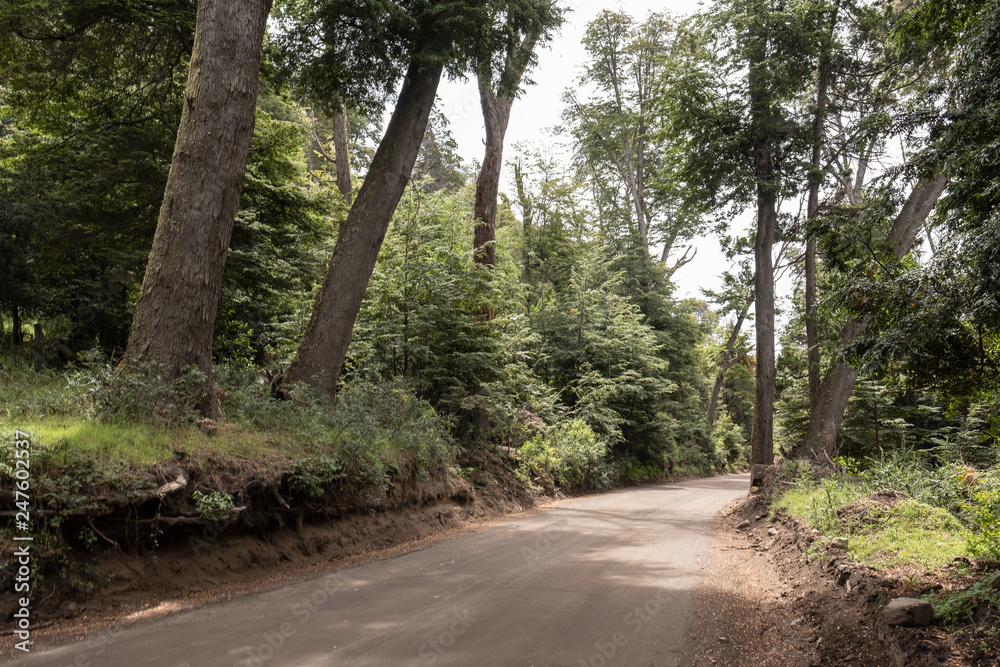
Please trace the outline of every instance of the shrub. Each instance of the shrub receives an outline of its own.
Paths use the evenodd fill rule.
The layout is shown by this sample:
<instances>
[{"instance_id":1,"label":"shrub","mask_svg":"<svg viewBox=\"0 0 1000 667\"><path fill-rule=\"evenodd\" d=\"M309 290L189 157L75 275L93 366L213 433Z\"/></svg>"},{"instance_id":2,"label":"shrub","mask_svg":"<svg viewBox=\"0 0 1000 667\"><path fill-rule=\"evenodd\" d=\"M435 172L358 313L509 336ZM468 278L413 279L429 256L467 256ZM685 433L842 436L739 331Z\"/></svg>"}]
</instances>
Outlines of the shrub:
<instances>
[{"instance_id":1,"label":"shrub","mask_svg":"<svg viewBox=\"0 0 1000 667\"><path fill-rule=\"evenodd\" d=\"M978 557L985 557L995 560L1000 560L1000 478L1000 471L995 469L980 475L971 490L972 510L972 533L968 540L968 547L971 554Z\"/></svg>"},{"instance_id":2,"label":"shrub","mask_svg":"<svg viewBox=\"0 0 1000 667\"><path fill-rule=\"evenodd\" d=\"M534 473L549 473L558 484L568 487L590 487L603 488L610 484L610 470L606 463L608 449L606 444L599 440L591 428L580 418L555 425L544 434L537 435L521 448L521 476L529 476Z\"/></svg>"}]
</instances>

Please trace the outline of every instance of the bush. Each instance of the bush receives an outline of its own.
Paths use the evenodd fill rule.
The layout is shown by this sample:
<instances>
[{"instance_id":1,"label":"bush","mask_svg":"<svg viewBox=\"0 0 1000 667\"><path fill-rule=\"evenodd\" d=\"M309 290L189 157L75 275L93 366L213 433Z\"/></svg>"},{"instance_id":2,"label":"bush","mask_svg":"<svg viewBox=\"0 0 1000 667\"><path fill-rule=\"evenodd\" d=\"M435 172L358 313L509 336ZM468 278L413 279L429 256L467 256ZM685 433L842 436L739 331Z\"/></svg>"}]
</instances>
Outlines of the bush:
<instances>
[{"instance_id":1,"label":"bush","mask_svg":"<svg viewBox=\"0 0 1000 667\"><path fill-rule=\"evenodd\" d=\"M987 473L979 475L971 491L972 509L972 533L968 540L968 547L971 554L978 557L985 557L995 560L1000 560L1000 471L995 468Z\"/></svg>"},{"instance_id":2,"label":"bush","mask_svg":"<svg viewBox=\"0 0 1000 667\"><path fill-rule=\"evenodd\" d=\"M607 445L599 440L591 428L580 418L554 425L547 433L534 436L521 450L521 476L526 477L539 473L549 473L558 484L567 487L606 488L610 483L610 470L606 461L608 450Z\"/></svg>"}]
</instances>

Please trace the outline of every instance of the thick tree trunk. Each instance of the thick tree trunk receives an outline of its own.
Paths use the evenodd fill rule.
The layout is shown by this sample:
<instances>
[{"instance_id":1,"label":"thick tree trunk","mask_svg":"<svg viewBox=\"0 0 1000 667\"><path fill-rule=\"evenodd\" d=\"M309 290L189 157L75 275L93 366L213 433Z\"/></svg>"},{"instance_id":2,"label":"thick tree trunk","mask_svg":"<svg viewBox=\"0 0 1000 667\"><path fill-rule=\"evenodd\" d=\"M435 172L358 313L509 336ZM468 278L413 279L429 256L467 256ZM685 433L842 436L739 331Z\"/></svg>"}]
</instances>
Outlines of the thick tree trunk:
<instances>
[{"instance_id":1,"label":"thick tree trunk","mask_svg":"<svg viewBox=\"0 0 1000 667\"><path fill-rule=\"evenodd\" d=\"M474 234L474 262L483 267L493 268L496 264L496 250L495 245L497 206L505 137L509 122L513 98L505 97L495 97L490 87L490 82L480 75L480 98L486 130L486 149L484 159L476 183L474 210L475 229Z\"/></svg>"},{"instance_id":2,"label":"thick tree trunk","mask_svg":"<svg viewBox=\"0 0 1000 667\"><path fill-rule=\"evenodd\" d=\"M762 141L755 150L755 161L759 180L757 202L758 215L755 248L756 277L755 281L756 375L754 406L754 414L751 438L751 464L770 465L773 461L773 409L775 390L775 346L774 274L772 251L775 240L777 209L777 196L774 186L771 148L769 141Z\"/></svg>"},{"instance_id":3,"label":"thick tree trunk","mask_svg":"<svg viewBox=\"0 0 1000 667\"><path fill-rule=\"evenodd\" d=\"M442 72L442 67L421 67L415 63L410 66L389 125L346 220L342 225L327 274L318 296L304 337L287 375L286 382L304 382L318 389L328 398L333 397L361 304L392 216L410 178L428 122Z\"/></svg>"},{"instance_id":4,"label":"thick tree trunk","mask_svg":"<svg viewBox=\"0 0 1000 667\"><path fill-rule=\"evenodd\" d=\"M505 139L515 95L511 92L495 93L492 87L492 70L490 62L482 62L478 69L478 81L481 105L486 131L486 147L484 159L476 183L476 194L474 206L475 229L474 234L474 261L481 266L492 268L496 266L496 250L495 246L497 205ZM511 83L515 87L519 85L527 66L529 57L535 46L538 36L528 35L508 54L502 79Z\"/></svg>"},{"instance_id":5,"label":"thick tree trunk","mask_svg":"<svg viewBox=\"0 0 1000 667\"><path fill-rule=\"evenodd\" d=\"M338 94L332 102L336 110L332 119L336 172L336 180L338 189L348 204L352 202L353 186L351 172L347 121L346 110Z\"/></svg>"},{"instance_id":6,"label":"thick tree trunk","mask_svg":"<svg viewBox=\"0 0 1000 667\"><path fill-rule=\"evenodd\" d=\"M806 441L796 451L796 456L819 460L835 455L837 442L846 410L857 376L856 372L849 364L838 364L829 370L821 385L817 409L812 412ZM908 254L917 234L943 193L948 179L941 173L930 180L921 180L914 188L892 226L887 237L887 245L896 259L900 260ZM843 326L840 333L840 344L848 343L863 333L867 325L864 321L851 320Z\"/></svg>"},{"instance_id":7,"label":"thick tree trunk","mask_svg":"<svg viewBox=\"0 0 1000 667\"><path fill-rule=\"evenodd\" d=\"M807 241L805 259L805 316L806 326L809 404L811 414L817 409L820 393L820 368L821 360L819 351L817 282L817 241L810 236ZM813 139L807 213L807 219L811 221L817 217L819 212L819 191L823 180L822 161L822 152L825 139L825 131L828 97L828 89L832 72L827 51L819 66L817 85L816 107L813 123ZM823 27L823 20L821 16L819 28ZM837 22L834 14L833 22Z\"/></svg>"},{"instance_id":8,"label":"thick tree trunk","mask_svg":"<svg viewBox=\"0 0 1000 667\"><path fill-rule=\"evenodd\" d=\"M245 172L246 161L253 130L259 79L261 48L272 0L199 0L194 46L180 124L160 215L126 351L126 362L155 361L165 365L169 377L176 378L183 367L195 365L206 375L200 409L207 417L222 415L212 382L212 341L222 275Z\"/></svg>"}]
</instances>

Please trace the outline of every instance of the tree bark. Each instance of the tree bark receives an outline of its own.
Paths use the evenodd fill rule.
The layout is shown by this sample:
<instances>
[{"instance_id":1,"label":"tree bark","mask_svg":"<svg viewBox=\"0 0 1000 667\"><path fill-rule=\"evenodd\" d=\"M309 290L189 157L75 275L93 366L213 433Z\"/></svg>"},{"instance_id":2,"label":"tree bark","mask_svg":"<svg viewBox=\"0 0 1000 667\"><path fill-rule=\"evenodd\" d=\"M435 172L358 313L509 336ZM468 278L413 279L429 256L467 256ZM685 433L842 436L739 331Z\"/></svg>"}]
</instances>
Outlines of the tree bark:
<instances>
[{"instance_id":1,"label":"tree bark","mask_svg":"<svg viewBox=\"0 0 1000 667\"><path fill-rule=\"evenodd\" d=\"M477 77L486 132L486 147L484 159L476 183L476 193L474 207L475 230L474 235L474 260L479 266L493 268L496 264L496 250L495 246L497 206L505 137L509 124L511 109L516 94L512 91L495 94L492 87L492 73L490 63L480 63ZM502 79L511 82L515 88L519 85L528 64L528 58L535 46L537 36L527 35L513 53L509 54Z\"/></svg>"},{"instance_id":2,"label":"tree bark","mask_svg":"<svg viewBox=\"0 0 1000 667\"><path fill-rule=\"evenodd\" d=\"M496 264L496 250L495 245L497 205L505 135L508 127L513 99L504 97L496 98L490 88L490 83L481 76L479 82L481 103L486 129L486 147L484 159L477 179L474 212L475 227L474 232L474 262L480 266L492 269Z\"/></svg>"},{"instance_id":3,"label":"tree bark","mask_svg":"<svg viewBox=\"0 0 1000 667\"><path fill-rule=\"evenodd\" d=\"M336 95L333 101L333 105L336 110L332 119L337 186L345 201L350 204L352 200L353 186L351 172L346 110L340 96Z\"/></svg>"},{"instance_id":4,"label":"tree bark","mask_svg":"<svg viewBox=\"0 0 1000 667\"><path fill-rule=\"evenodd\" d=\"M821 382L820 375L821 360L819 347L817 256L817 241L810 235L807 240L805 259L805 313L807 348L807 365L810 414L816 411L819 404ZM823 181L822 154L825 141L828 98L828 91L832 76L832 65L830 61L830 48L823 50L818 69L816 106L813 123L813 139L807 212L807 221L813 221L819 214L819 191ZM831 18L831 31L836 26L837 15L835 10ZM824 25L824 18L821 14L817 28L822 29Z\"/></svg>"},{"instance_id":5,"label":"tree bark","mask_svg":"<svg viewBox=\"0 0 1000 667\"><path fill-rule=\"evenodd\" d=\"M777 209L777 196L773 181L772 150L768 139L759 143L755 150L755 165L759 180L757 200L757 229L755 245L755 317L756 339L756 376L754 404L754 416L751 437L751 464L769 465L773 463L773 409L775 390L775 348L774 273L772 251L775 240Z\"/></svg>"},{"instance_id":6,"label":"tree bark","mask_svg":"<svg viewBox=\"0 0 1000 667\"><path fill-rule=\"evenodd\" d=\"M857 376L856 370L848 364L840 363L831 368L821 384L817 409L811 413L808 434L804 443L796 450L796 455L801 458L819 459L835 455L837 441L847 407ZM898 262L909 253L917 233L930 214L947 185L946 175L939 174L929 180L921 179L914 188L892 225L886 240L887 248ZM842 345L853 340L863 333L867 326L866 321L852 320L842 326L839 340Z\"/></svg>"},{"instance_id":7,"label":"tree bark","mask_svg":"<svg viewBox=\"0 0 1000 667\"><path fill-rule=\"evenodd\" d=\"M126 351L126 362L155 361L165 365L169 378L176 378L184 367L195 365L206 375L199 407L204 416L217 417L222 413L212 382L212 342L221 282L230 239L242 187L256 109L261 52L271 0L199 0L195 39L179 128L161 210Z\"/></svg>"},{"instance_id":8,"label":"tree bark","mask_svg":"<svg viewBox=\"0 0 1000 667\"><path fill-rule=\"evenodd\" d=\"M342 225L327 274L318 296L304 337L288 372L286 382L304 382L316 388L328 399L333 397L360 307L390 221L409 181L429 119L442 71L442 66L421 66L414 62L409 69L388 127L346 220Z\"/></svg>"}]
</instances>

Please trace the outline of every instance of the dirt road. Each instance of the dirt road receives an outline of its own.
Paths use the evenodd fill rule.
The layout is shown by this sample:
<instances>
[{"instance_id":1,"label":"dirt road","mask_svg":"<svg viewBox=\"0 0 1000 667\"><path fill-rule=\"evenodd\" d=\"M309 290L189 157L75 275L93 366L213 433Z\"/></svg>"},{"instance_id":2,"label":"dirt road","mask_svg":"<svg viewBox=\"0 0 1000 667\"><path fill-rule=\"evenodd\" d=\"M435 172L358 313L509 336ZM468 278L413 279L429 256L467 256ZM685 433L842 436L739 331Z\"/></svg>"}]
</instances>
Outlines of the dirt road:
<instances>
[{"instance_id":1,"label":"dirt road","mask_svg":"<svg viewBox=\"0 0 1000 667\"><path fill-rule=\"evenodd\" d=\"M658 486L562 502L542 511L450 539L415 552L152 622L104 632L75 644L35 651L10 665L162 667L477 666L483 665L591 667L677 665L694 593L703 579L718 508L748 490L749 476L741 475Z\"/></svg>"}]
</instances>

